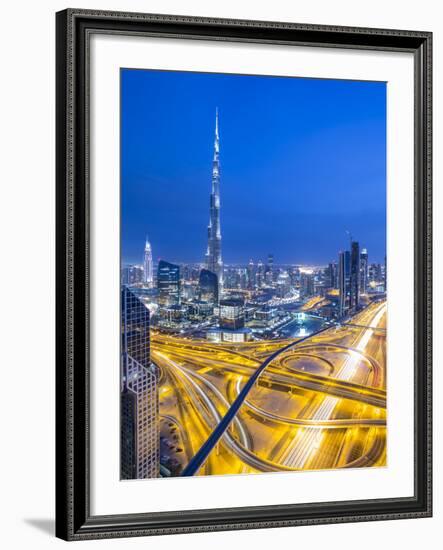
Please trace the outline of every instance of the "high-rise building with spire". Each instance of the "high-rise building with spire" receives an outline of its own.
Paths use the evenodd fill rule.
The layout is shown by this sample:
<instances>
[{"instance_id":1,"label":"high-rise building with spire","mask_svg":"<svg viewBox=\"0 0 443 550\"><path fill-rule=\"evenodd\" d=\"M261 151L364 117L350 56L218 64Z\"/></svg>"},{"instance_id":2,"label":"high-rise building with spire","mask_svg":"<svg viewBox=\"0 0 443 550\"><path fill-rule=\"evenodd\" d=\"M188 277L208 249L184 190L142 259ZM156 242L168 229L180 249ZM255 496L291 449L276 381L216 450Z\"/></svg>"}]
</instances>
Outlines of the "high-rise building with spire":
<instances>
[{"instance_id":1,"label":"high-rise building with spire","mask_svg":"<svg viewBox=\"0 0 443 550\"><path fill-rule=\"evenodd\" d=\"M144 270L144 281L148 286L153 287L153 268L152 249L148 237L146 237L145 247L144 252L144 260L143 264Z\"/></svg>"},{"instance_id":2,"label":"high-rise building with spire","mask_svg":"<svg viewBox=\"0 0 443 550\"><path fill-rule=\"evenodd\" d=\"M210 215L208 229L208 243L206 255L206 268L217 275L219 287L223 287L223 264L221 250L221 237L220 214L220 169L219 152L220 148L219 135L219 124L218 109L216 109L215 135L213 160L212 169L212 189L210 197Z\"/></svg>"}]
</instances>

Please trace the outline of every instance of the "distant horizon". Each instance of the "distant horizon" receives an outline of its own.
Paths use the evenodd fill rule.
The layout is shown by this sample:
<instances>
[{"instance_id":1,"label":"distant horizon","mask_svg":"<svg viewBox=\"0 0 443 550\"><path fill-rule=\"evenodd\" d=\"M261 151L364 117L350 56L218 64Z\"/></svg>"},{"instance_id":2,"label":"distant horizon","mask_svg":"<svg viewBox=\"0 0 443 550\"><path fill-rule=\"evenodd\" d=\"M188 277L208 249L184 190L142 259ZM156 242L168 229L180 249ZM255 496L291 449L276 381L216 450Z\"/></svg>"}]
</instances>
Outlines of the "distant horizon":
<instances>
[{"instance_id":1,"label":"distant horizon","mask_svg":"<svg viewBox=\"0 0 443 550\"><path fill-rule=\"evenodd\" d=\"M142 264L146 233L150 239L154 258L181 264L203 264L206 247L216 106L220 114L221 204L222 253L225 264L245 265L251 260L266 264L268 253L274 254L274 265L324 266L338 260L339 250L349 250L349 233L368 251L369 263L383 263L386 252L386 83L280 77L121 69L121 255L123 264Z\"/></svg>"},{"instance_id":2,"label":"distant horizon","mask_svg":"<svg viewBox=\"0 0 443 550\"><path fill-rule=\"evenodd\" d=\"M332 259L327 261L315 263L299 262L290 261L288 262L279 262L273 261L273 266L289 266L298 267L296 266L305 267L325 267L332 263L338 264L338 254L340 250L337 254L337 259ZM161 261L165 261L173 264L196 265L205 265L205 260L177 260L165 258L153 258L153 263L157 264ZM232 262L224 261L224 267L247 266L251 259L250 257L247 261ZM143 261L138 260L130 261L124 260L120 263L122 267L133 266L143 266ZM369 261L367 265L374 264L384 264L384 257L383 260L377 260ZM267 264L267 260L263 259L256 260L252 258L254 265L257 265L258 261L262 262L265 267Z\"/></svg>"}]
</instances>

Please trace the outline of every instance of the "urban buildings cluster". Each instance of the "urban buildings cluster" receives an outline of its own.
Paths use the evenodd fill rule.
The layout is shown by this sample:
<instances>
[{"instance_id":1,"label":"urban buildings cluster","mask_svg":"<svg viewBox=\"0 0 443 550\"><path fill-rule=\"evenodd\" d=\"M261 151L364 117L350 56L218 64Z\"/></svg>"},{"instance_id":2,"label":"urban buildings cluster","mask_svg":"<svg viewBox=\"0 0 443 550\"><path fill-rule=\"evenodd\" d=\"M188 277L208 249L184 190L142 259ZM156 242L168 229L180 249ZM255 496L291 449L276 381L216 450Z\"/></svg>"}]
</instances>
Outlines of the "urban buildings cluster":
<instances>
[{"instance_id":1,"label":"urban buildings cluster","mask_svg":"<svg viewBox=\"0 0 443 550\"><path fill-rule=\"evenodd\" d=\"M351 237L349 250L339 252L337 260L326 266L309 266L276 264L272 253L268 254L266 260L251 260L243 265L224 264L222 256L222 236L220 216L221 205L220 194L220 150L219 117L216 110L214 147L212 165L212 185L209 204L209 222L207 230L207 248L204 262L180 264L162 259L154 266L151 242L146 238L143 261L140 265L125 265L122 270L122 285L128 285L150 310L153 326L163 330L218 341L240 342L253 338L277 338L294 328L292 335L296 335L301 321L307 321L298 312L306 300L316 296L320 298L312 309L324 321L339 319L356 312L371 294L382 293L386 291L386 264L370 263L367 250ZM228 313L237 317L235 324L226 322Z\"/></svg>"}]
</instances>

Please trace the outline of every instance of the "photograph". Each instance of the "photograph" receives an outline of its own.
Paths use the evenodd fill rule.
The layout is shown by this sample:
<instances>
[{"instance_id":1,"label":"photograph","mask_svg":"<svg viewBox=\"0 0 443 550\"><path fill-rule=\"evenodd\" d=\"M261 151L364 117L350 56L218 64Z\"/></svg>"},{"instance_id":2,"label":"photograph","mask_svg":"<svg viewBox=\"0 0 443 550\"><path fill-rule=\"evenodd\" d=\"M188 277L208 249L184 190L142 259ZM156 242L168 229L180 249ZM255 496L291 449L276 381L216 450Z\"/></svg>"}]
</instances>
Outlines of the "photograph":
<instances>
[{"instance_id":1,"label":"photograph","mask_svg":"<svg viewBox=\"0 0 443 550\"><path fill-rule=\"evenodd\" d=\"M249 474L385 467L389 464L387 392L388 271L387 267L386 82L356 80L120 68L120 310L121 314L120 371L120 480L197 476Z\"/></svg>"}]
</instances>

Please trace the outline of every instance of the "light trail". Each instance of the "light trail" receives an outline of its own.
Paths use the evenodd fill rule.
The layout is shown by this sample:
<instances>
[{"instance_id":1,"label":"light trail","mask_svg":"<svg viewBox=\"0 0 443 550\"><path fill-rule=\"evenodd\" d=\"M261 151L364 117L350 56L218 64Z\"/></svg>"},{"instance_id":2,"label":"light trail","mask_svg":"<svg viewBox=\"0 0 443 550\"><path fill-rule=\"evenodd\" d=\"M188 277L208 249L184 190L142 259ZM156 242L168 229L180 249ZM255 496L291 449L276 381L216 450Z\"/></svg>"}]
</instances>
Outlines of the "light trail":
<instances>
[{"instance_id":1,"label":"light trail","mask_svg":"<svg viewBox=\"0 0 443 550\"><path fill-rule=\"evenodd\" d=\"M312 419L306 419L290 418L270 412L254 404L250 400L245 400L244 405L261 416L270 419L277 423L300 426L304 427L308 426L317 429L341 429L352 426L386 426L386 419L363 418L365 419L357 418L327 420L319 421ZM241 390L241 384L242 376L236 381L236 393L239 394Z\"/></svg>"},{"instance_id":2,"label":"light trail","mask_svg":"<svg viewBox=\"0 0 443 550\"><path fill-rule=\"evenodd\" d=\"M298 431L294 439L284 452L281 458L282 463L291 467L299 469L303 469L310 458L320 446L324 436L323 430L319 431L314 428L306 428ZM373 328L376 328L386 311L386 305L384 302L377 311L368 329L365 330L356 347L358 351L363 352L373 334ZM315 421L323 421L329 419L339 400L335 397L327 396L317 409L312 418ZM349 380L353 377L360 358L358 354L354 352L348 352L351 353L335 377L344 380Z\"/></svg>"},{"instance_id":3,"label":"light trail","mask_svg":"<svg viewBox=\"0 0 443 550\"><path fill-rule=\"evenodd\" d=\"M227 409L231 405L227 400L221 393L216 386L206 379L197 373L189 370L184 367L180 367L182 370L192 377L193 376L199 380L215 394ZM239 419L235 418L233 423L236 425L242 437L242 443L246 448L250 448L249 439L243 425Z\"/></svg>"},{"instance_id":4,"label":"light trail","mask_svg":"<svg viewBox=\"0 0 443 550\"><path fill-rule=\"evenodd\" d=\"M155 355L160 357L172 367L180 372L192 386L209 409L216 424L221 421L221 416L214 404L192 377L194 377L199 380L217 396L226 408L229 408L230 404L217 388L209 381L197 374L176 363L160 352L153 352ZM250 448L250 440L243 425L238 418L234 418L233 424L239 429L241 440L240 444L236 440L229 432L225 432L223 438L227 446L238 456L244 458L245 454Z\"/></svg>"}]
</instances>

